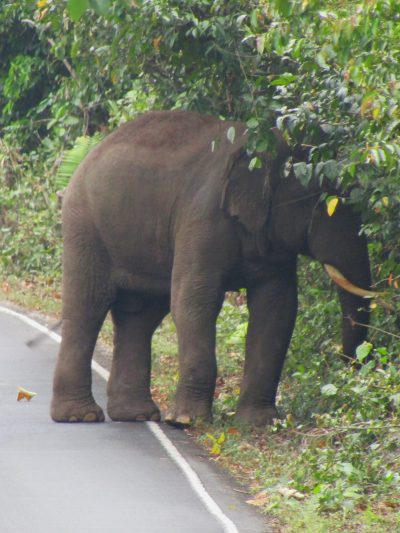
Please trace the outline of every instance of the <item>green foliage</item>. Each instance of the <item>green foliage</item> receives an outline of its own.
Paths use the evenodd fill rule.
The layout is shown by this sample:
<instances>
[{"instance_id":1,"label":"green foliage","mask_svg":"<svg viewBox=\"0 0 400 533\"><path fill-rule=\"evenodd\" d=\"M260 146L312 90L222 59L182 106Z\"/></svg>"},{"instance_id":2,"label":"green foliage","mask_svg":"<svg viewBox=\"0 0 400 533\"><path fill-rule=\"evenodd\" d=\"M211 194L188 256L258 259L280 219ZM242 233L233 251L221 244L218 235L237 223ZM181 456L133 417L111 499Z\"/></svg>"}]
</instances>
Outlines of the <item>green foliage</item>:
<instances>
[{"instance_id":1,"label":"green foliage","mask_svg":"<svg viewBox=\"0 0 400 533\"><path fill-rule=\"evenodd\" d=\"M110 8L111 0L69 0L67 5L69 14L74 21L79 21L82 16L87 9L92 8L97 14L102 15L107 15Z\"/></svg>"},{"instance_id":2,"label":"green foliage","mask_svg":"<svg viewBox=\"0 0 400 533\"><path fill-rule=\"evenodd\" d=\"M60 275L60 230L59 209L51 169L46 164L38 163L38 154L30 153L30 159L34 159L36 163L35 167L40 179L32 172L31 163L27 156L22 155L4 142L0 141L0 201L0 272L10 274L22 274L26 277L43 274L47 275L51 279Z\"/></svg>"},{"instance_id":3,"label":"green foliage","mask_svg":"<svg viewBox=\"0 0 400 533\"><path fill-rule=\"evenodd\" d=\"M364 231L375 241L379 264L384 259L391 263L383 274L399 276L399 153L399 124L399 4L390 0L361 0L355 4L326 2L321 0L265 2L261 0L223 2L162 0L140 2L99 0L70 1L65 11L63 3L41 0L38 4L25 0L0 7L1 42L7 42L7 48L1 49L0 83L4 90L0 100L0 124L5 139L27 151L38 148L50 140L57 152L72 145L78 136L86 135L128 119L149 108L187 108L247 121L254 150L272 149L271 125L278 124L291 143L305 142L313 146L309 161L295 164L295 174L305 183L314 176L352 187L349 199L362 209L366 225Z\"/></svg>"},{"instance_id":4,"label":"green foliage","mask_svg":"<svg viewBox=\"0 0 400 533\"><path fill-rule=\"evenodd\" d=\"M57 172L55 179L55 183L59 189L64 189L68 184L71 177L78 166L89 152L100 142L104 135L97 133L93 137L85 136L79 137L77 138L73 147L64 153L63 157Z\"/></svg>"},{"instance_id":5,"label":"green foliage","mask_svg":"<svg viewBox=\"0 0 400 533\"><path fill-rule=\"evenodd\" d=\"M131 85L131 88L123 97L116 100L111 99L107 101L107 105L109 116L109 124L110 128L114 128L127 121L144 112L157 107L156 102L157 94L155 90L151 88L144 89L138 80L134 80Z\"/></svg>"}]
</instances>

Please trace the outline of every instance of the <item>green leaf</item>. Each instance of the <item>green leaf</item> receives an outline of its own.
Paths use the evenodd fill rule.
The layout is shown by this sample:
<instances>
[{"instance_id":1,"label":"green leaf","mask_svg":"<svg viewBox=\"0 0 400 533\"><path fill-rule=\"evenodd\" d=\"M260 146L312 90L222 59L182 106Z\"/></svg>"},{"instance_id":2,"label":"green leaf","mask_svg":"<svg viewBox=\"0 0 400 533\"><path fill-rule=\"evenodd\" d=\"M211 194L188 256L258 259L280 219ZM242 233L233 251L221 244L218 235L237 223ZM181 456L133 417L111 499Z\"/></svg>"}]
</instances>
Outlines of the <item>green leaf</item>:
<instances>
[{"instance_id":1,"label":"green leaf","mask_svg":"<svg viewBox=\"0 0 400 533\"><path fill-rule=\"evenodd\" d=\"M257 118L253 117L252 117L247 121L246 125L251 129L254 129L258 127L259 125L259 120Z\"/></svg>"},{"instance_id":2,"label":"green leaf","mask_svg":"<svg viewBox=\"0 0 400 533\"><path fill-rule=\"evenodd\" d=\"M229 141L233 144L235 139L236 133L236 131L234 127L232 125L227 131L227 137Z\"/></svg>"},{"instance_id":3,"label":"green leaf","mask_svg":"<svg viewBox=\"0 0 400 533\"><path fill-rule=\"evenodd\" d=\"M276 86L286 86L293 82L297 80L298 76L295 75L290 73L285 73L271 82L271 85Z\"/></svg>"},{"instance_id":4,"label":"green leaf","mask_svg":"<svg viewBox=\"0 0 400 533\"><path fill-rule=\"evenodd\" d=\"M400 393L398 393L391 395L389 398L390 400L396 408L400 408Z\"/></svg>"},{"instance_id":5,"label":"green leaf","mask_svg":"<svg viewBox=\"0 0 400 533\"><path fill-rule=\"evenodd\" d=\"M320 67L324 69L329 69L329 65L326 63L324 55L322 53L318 53L316 57L317 62Z\"/></svg>"},{"instance_id":6,"label":"green leaf","mask_svg":"<svg viewBox=\"0 0 400 533\"><path fill-rule=\"evenodd\" d=\"M332 181L336 179L339 176L340 168L336 160L327 160L329 161L325 161L324 165L323 170L324 175L330 180Z\"/></svg>"},{"instance_id":7,"label":"green leaf","mask_svg":"<svg viewBox=\"0 0 400 533\"><path fill-rule=\"evenodd\" d=\"M365 358L369 355L373 347L373 345L369 342L365 342L357 347L356 352L356 356L358 361L363 362Z\"/></svg>"},{"instance_id":8,"label":"green leaf","mask_svg":"<svg viewBox=\"0 0 400 533\"><path fill-rule=\"evenodd\" d=\"M350 199L351 203L356 204L362 201L364 197L364 193L362 189L358 188L353 188L350 193Z\"/></svg>"},{"instance_id":9,"label":"green leaf","mask_svg":"<svg viewBox=\"0 0 400 533\"><path fill-rule=\"evenodd\" d=\"M264 152L268 150L270 144L267 138L263 138L265 139L260 139L257 143L256 147L256 151L260 153L260 152Z\"/></svg>"},{"instance_id":10,"label":"green leaf","mask_svg":"<svg viewBox=\"0 0 400 533\"><path fill-rule=\"evenodd\" d=\"M349 476L354 472L354 468L352 464L348 462L342 462L344 463L339 463L339 465L344 474L345 474L348 476Z\"/></svg>"},{"instance_id":11,"label":"green leaf","mask_svg":"<svg viewBox=\"0 0 400 533\"><path fill-rule=\"evenodd\" d=\"M89 0L90 2L90 6L94 9L97 14L104 16L106 16L109 12L111 4L111 0Z\"/></svg>"},{"instance_id":12,"label":"green leaf","mask_svg":"<svg viewBox=\"0 0 400 533\"><path fill-rule=\"evenodd\" d=\"M360 371L360 375L364 377L368 375L370 372L374 370L376 366L376 362L373 360L372 360L365 364L364 364Z\"/></svg>"},{"instance_id":13,"label":"green leaf","mask_svg":"<svg viewBox=\"0 0 400 533\"><path fill-rule=\"evenodd\" d=\"M257 9L255 9L251 12L250 17L250 23L252 27L252 28L257 29L258 27L258 20L259 10Z\"/></svg>"},{"instance_id":14,"label":"green leaf","mask_svg":"<svg viewBox=\"0 0 400 533\"><path fill-rule=\"evenodd\" d=\"M298 162L300 163L295 163L293 166L293 170L295 175L299 180L303 186L307 186L312 178L312 174L313 166L312 164L308 164L304 162Z\"/></svg>"},{"instance_id":15,"label":"green leaf","mask_svg":"<svg viewBox=\"0 0 400 533\"><path fill-rule=\"evenodd\" d=\"M275 0L274 2L276 10L277 10L279 14L285 17L287 17L291 14L292 8L292 4L291 0Z\"/></svg>"},{"instance_id":16,"label":"green leaf","mask_svg":"<svg viewBox=\"0 0 400 533\"><path fill-rule=\"evenodd\" d=\"M250 162L249 165L249 170L257 169L262 167L262 163L261 159L257 157L253 157Z\"/></svg>"},{"instance_id":17,"label":"green leaf","mask_svg":"<svg viewBox=\"0 0 400 533\"><path fill-rule=\"evenodd\" d=\"M297 42L292 52L292 54L293 58L298 59L301 57L302 48L304 44L305 40L304 38L300 38Z\"/></svg>"},{"instance_id":18,"label":"green leaf","mask_svg":"<svg viewBox=\"0 0 400 533\"><path fill-rule=\"evenodd\" d=\"M333 396L337 394L338 388L333 384L327 384L321 387L321 391L322 395L327 396Z\"/></svg>"},{"instance_id":19,"label":"green leaf","mask_svg":"<svg viewBox=\"0 0 400 533\"><path fill-rule=\"evenodd\" d=\"M70 16L74 21L78 21L89 6L89 0L68 0L68 12Z\"/></svg>"}]
</instances>

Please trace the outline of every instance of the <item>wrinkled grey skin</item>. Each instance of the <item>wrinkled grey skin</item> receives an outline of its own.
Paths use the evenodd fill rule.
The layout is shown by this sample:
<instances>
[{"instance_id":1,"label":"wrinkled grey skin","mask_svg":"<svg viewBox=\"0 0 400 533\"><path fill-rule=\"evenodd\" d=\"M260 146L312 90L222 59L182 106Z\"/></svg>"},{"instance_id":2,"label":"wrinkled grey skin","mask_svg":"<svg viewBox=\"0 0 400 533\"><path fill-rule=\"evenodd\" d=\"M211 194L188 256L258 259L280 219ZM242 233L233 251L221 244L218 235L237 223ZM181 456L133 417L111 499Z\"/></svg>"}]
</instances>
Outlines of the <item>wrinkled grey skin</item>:
<instances>
[{"instance_id":1,"label":"wrinkled grey skin","mask_svg":"<svg viewBox=\"0 0 400 533\"><path fill-rule=\"evenodd\" d=\"M63 284L62 341L55 373L51 415L55 421L103 421L103 411L94 401L91 390L91 358L98 333L107 312L111 310L115 331L114 355L108 390L108 414L114 421L160 420L160 413L150 394L151 337L170 309L178 332L180 377L174 402L165 419L172 424L185 425L197 418L210 418L217 369L215 354L215 328L225 291L246 288L250 318L247 338L244 374L237 414L239 420L256 425L268 424L276 415L275 398L282 367L293 329L297 310L296 258L298 254L306 254L336 267L352 282L364 288L370 287L370 274L366 243L359 235L359 220L348 206L340 205L332 217L328 216L315 185L305 190L294 177L281 178L278 171L279 161L266 161L262 169L249 171L244 125L182 111L149 113L121 127L99 144L80 165L67 190L63 201L64 271ZM351 355L366 335L366 328L356 327L351 320L368 323L368 304L362 299L339 290L343 313L343 341L345 353ZM227 129L235 127L235 142L227 140Z\"/></svg>"}]
</instances>

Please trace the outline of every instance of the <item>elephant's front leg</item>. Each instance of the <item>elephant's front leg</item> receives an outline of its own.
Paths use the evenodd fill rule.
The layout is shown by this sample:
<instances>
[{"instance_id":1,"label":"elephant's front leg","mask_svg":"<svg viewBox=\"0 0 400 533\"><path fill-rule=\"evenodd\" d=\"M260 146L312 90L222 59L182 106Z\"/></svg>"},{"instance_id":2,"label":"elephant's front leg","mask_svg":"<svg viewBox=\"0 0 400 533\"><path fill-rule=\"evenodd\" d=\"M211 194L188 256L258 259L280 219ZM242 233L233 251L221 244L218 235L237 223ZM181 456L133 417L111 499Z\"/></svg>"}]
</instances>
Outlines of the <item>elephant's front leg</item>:
<instances>
[{"instance_id":1,"label":"elephant's front leg","mask_svg":"<svg viewBox=\"0 0 400 533\"><path fill-rule=\"evenodd\" d=\"M197 419L207 420L211 418L211 412L215 386L217 369L215 352L216 320L222 304L223 294L219 287L219 282L214 279L212 274L202 273L187 275L174 283L172 293L172 314L177 329L179 349L179 381L173 406L166 416L166 422L178 426L187 426Z\"/></svg>"},{"instance_id":2,"label":"elephant's front leg","mask_svg":"<svg viewBox=\"0 0 400 533\"><path fill-rule=\"evenodd\" d=\"M249 323L246 346L246 354L244 374L238 407L237 416L240 421L254 425L263 425L271 423L278 415L275 405L276 394L283 365L295 323L297 308L297 292L296 263L277 268L261 286L254 287L248 290Z\"/></svg>"}]
</instances>

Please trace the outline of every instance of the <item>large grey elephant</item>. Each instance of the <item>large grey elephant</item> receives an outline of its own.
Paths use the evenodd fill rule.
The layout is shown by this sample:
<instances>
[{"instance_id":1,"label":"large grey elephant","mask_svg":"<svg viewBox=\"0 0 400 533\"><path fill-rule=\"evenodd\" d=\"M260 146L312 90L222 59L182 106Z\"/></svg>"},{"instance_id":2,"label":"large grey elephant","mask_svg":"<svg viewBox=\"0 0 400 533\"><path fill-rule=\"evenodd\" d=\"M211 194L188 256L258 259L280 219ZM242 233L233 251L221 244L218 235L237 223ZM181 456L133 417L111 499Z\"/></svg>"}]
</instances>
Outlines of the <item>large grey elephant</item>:
<instances>
[{"instance_id":1,"label":"large grey elephant","mask_svg":"<svg viewBox=\"0 0 400 533\"><path fill-rule=\"evenodd\" d=\"M115 421L160 420L160 412L150 394L151 341L154 331L170 310L177 329L179 348L179 381L174 402L166 416L166 421L177 426L190 424L195 418L210 418L216 378L215 336L216 320L226 292L246 287L249 315L244 373L237 413L239 420L261 426L276 417L275 398L282 368L294 325L297 309L296 261L298 254L306 254L325 264L335 280L356 294L339 289L343 315L343 351L350 356L366 336L366 328L358 325L368 323L368 290L370 286L370 269L365 239L360 235L360 219L348 205L340 204L333 216L328 216L316 183L305 189L294 176L281 177L279 169L288 147L280 147L274 160L265 156L262 168L250 171L246 145L247 138L245 125L184 111L148 113L122 126L102 141L84 160L71 180L63 201L64 272L63 279L62 341L55 373L51 415L58 422L92 422L104 420L103 410L94 402L91 390L91 360L96 339L107 312L111 310L115 331L114 355L108 389L108 414Z\"/></svg>"}]
</instances>

